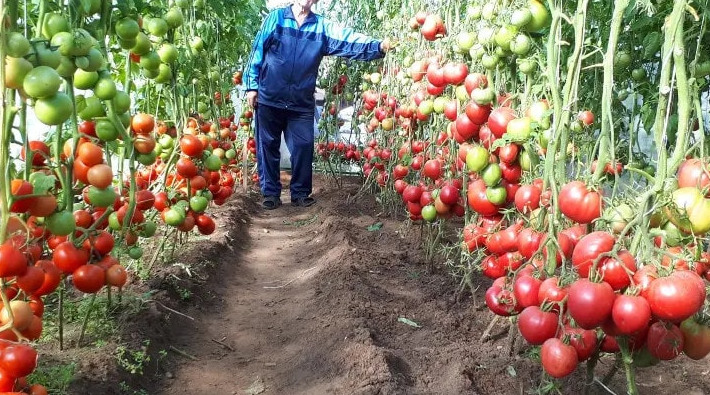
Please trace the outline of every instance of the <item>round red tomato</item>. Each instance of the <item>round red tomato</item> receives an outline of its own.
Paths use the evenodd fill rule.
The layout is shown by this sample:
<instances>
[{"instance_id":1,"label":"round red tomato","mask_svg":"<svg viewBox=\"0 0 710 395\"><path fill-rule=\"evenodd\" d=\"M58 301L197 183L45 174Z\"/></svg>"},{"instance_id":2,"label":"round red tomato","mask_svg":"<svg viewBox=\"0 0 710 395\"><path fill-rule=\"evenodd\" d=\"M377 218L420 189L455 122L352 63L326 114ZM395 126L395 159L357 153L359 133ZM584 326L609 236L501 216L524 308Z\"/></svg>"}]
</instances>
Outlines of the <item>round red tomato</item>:
<instances>
[{"instance_id":1,"label":"round red tomato","mask_svg":"<svg viewBox=\"0 0 710 395\"><path fill-rule=\"evenodd\" d=\"M550 338L543 343L541 350L541 360L544 370L551 376L557 378L562 378L567 376L573 372L576 368L578 363L578 357L576 349L572 346L566 344L558 338Z\"/></svg>"},{"instance_id":2,"label":"round red tomato","mask_svg":"<svg viewBox=\"0 0 710 395\"><path fill-rule=\"evenodd\" d=\"M636 333L648 326L651 318L651 309L646 299L640 296L626 295L618 295L615 300L612 309L612 317L613 321L620 333L628 335Z\"/></svg>"},{"instance_id":3,"label":"round red tomato","mask_svg":"<svg viewBox=\"0 0 710 395\"><path fill-rule=\"evenodd\" d=\"M560 191L558 198L560 211L566 216L572 220L582 224L589 223L600 217L602 205L601 193L594 191L590 191L582 181L571 181L563 186Z\"/></svg>"},{"instance_id":4,"label":"round red tomato","mask_svg":"<svg viewBox=\"0 0 710 395\"><path fill-rule=\"evenodd\" d=\"M702 278L694 272L688 271L677 271L666 277L661 277L651 281L649 286L645 295L649 303L652 313L656 318L673 322L680 322L688 318L699 311L704 304L706 295L705 286Z\"/></svg>"},{"instance_id":5,"label":"round red tomato","mask_svg":"<svg viewBox=\"0 0 710 395\"><path fill-rule=\"evenodd\" d=\"M658 321L650 326L647 337L647 346L650 353L655 357L661 360L671 360L676 358L683 351L684 343L683 335L680 329L674 324Z\"/></svg>"},{"instance_id":6,"label":"round red tomato","mask_svg":"<svg viewBox=\"0 0 710 395\"><path fill-rule=\"evenodd\" d=\"M597 231L589 234L581 238L575 245L572 255L572 262L581 277L585 278L589 276L589 273L594 263L598 258L600 254L611 251L615 243L615 237L607 232ZM597 262L597 268L601 267Z\"/></svg>"},{"instance_id":7,"label":"round red tomato","mask_svg":"<svg viewBox=\"0 0 710 395\"><path fill-rule=\"evenodd\" d=\"M543 344L547 340L554 337L557 332L559 317L557 313L553 312L547 312L543 311L537 306L528 306L520 314L518 318L518 327L521 334L528 343L535 345ZM575 360L576 362L576 353Z\"/></svg>"},{"instance_id":8,"label":"round red tomato","mask_svg":"<svg viewBox=\"0 0 710 395\"><path fill-rule=\"evenodd\" d=\"M579 279L570 285L567 303L567 308L570 315L581 328L588 329L592 329L600 325L610 318L615 297L614 291L608 283L593 283L586 279Z\"/></svg>"},{"instance_id":9,"label":"round red tomato","mask_svg":"<svg viewBox=\"0 0 710 395\"><path fill-rule=\"evenodd\" d=\"M97 293L105 284L105 271L101 266L92 264L86 264L79 267L73 272L72 277L74 286L79 290L85 293Z\"/></svg>"},{"instance_id":10,"label":"round red tomato","mask_svg":"<svg viewBox=\"0 0 710 395\"><path fill-rule=\"evenodd\" d=\"M539 306L538 292L543 281L530 275L520 275L515 281L513 287L513 292L516 300L519 305L524 308L532 306Z\"/></svg>"}]
</instances>

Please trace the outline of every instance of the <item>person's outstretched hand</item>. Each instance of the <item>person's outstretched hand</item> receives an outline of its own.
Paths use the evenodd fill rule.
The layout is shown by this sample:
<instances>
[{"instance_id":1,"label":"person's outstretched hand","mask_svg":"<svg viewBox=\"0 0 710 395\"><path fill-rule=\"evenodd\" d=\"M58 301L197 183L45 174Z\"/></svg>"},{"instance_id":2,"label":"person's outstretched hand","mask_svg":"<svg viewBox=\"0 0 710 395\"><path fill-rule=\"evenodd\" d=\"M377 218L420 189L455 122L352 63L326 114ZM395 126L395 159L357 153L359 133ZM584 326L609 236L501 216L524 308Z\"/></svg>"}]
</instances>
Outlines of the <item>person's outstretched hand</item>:
<instances>
[{"instance_id":1,"label":"person's outstretched hand","mask_svg":"<svg viewBox=\"0 0 710 395\"><path fill-rule=\"evenodd\" d=\"M381 42L380 46L380 50L385 53L386 53L395 48L397 44L396 41L390 40L390 38L386 38Z\"/></svg>"},{"instance_id":2,"label":"person's outstretched hand","mask_svg":"<svg viewBox=\"0 0 710 395\"><path fill-rule=\"evenodd\" d=\"M246 97L247 103L250 107L255 108L256 104L257 91L249 91L246 93Z\"/></svg>"}]
</instances>

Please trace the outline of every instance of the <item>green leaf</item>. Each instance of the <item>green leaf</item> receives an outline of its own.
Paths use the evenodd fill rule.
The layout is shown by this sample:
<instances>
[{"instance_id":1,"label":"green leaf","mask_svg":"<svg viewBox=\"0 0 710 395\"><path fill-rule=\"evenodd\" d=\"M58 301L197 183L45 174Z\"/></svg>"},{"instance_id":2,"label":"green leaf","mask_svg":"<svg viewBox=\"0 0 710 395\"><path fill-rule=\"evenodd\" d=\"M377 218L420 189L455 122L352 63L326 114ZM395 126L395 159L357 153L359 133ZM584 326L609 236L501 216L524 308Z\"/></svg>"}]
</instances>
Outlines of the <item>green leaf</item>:
<instances>
[{"instance_id":1,"label":"green leaf","mask_svg":"<svg viewBox=\"0 0 710 395\"><path fill-rule=\"evenodd\" d=\"M367 227L367 230L371 232L380 230L383 226L383 224L382 222L378 222L374 224Z\"/></svg>"},{"instance_id":2,"label":"green leaf","mask_svg":"<svg viewBox=\"0 0 710 395\"><path fill-rule=\"evenodd\" d=\"M416 328L420 328L423 327L419 324L415 322L404 317L399 317L397 321Z\"/></svg>"},{"instance_id":3,"label":"green leaf","mask_svg":"<svg viewBox=\"0 0 710 395\"><path fill-rule=\"evenodd\" d=\"M55 176L49 176L43 173L39 172L34 172L30 177L30 182L33 186L33 194L45 194L55 186L57 180Z\"/></svg>"}]
</instances>

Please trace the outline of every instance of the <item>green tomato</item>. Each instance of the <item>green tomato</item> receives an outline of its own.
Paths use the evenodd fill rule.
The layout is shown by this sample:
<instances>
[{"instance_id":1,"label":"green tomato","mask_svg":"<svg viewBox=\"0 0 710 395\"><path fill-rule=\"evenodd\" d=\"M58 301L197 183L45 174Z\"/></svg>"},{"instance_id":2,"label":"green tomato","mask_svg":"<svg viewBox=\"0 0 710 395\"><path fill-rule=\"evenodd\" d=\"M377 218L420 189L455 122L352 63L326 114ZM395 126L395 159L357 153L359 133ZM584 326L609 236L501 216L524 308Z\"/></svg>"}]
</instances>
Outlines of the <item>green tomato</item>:
<instances>
[{"instance_id":1,"label":"green tomato","mask_svg":"<svg viewBox=\"0 0 710 395\"><path fill-rule=\"evenodd\" d=\"M139 64L143 69L150 70L158 70L161 63L161 59L157 52L151 51L143 55L141 55Z\"/></svg>"},{"instance_id":2,"label":"green tomato","mask_svg":"<svg viewBox=\"0 0 710 395\"><path fill-rule=\"evenodd\" d=\"M159 154L159 153L154 150L149 153L145 154L140 154L140 153L136 155L136 160L140 163L145 166L149 166L155 163Z\"/></svg>"},{"instance_id":3,"label":"green tomato","mask_svg":"<svg viewBox=\"0 0 710 395\"><path fill-rule=\"evenodd\" d=\"M139 230L139 234L141 237L148 238L154 236L157 231L157 225L155 222L151 221L145 221L144 223L140 225Z\"/></svg>"},{"instance_id":4,"label":"green tomato","mask_svg":"<svg viewBox=\"0 0 710 395\"><path fill-rule=\"evenodd\" d=\"M81 102L77 99L77 108L79 117L84 120L89 120L94 118L101 117L106 115L105 110L101 101L98 97L94 96L84 98Z\"/></svg>"},{"instance_id":5,"label":"green tomato","mask_svg":"<svg viewBox=\"0 0 710 395\"><path fill-rule=\"evenodd\" d=\"M143 32L139 32L135 39L136 42L134 47L130 50L137 55L142 56L146 54L151 51L152 45L147 35L146 36Z\"/></svg>"},{"instance_id":6,"label":"green tomato","mask_svg":"<svg viewBox=\"0 0 710 395\"><path fill-rule=\"evenodd\" d=\"M172 8L168 10L164 16L165 21L170 28L176 28L182 25L184 21L183 15L179 8Z\"/></svg>"},{"instance_id":7,"label":"green tomato","mask_svg":"<svg viewBox=\"0 0 710 395\"><path fill-rule=\"evenodd\" d=\"M221 168L222 164L221 160L218 156L214 155L210 155L204 160L204 164L207 169L211 171L217 171Z\"/></svg>"},{"instance_id":8,"label":"green tomato","mask_svg":"<svg viewBox=\"0 0 710 395\"><path fill-rule=\"evenodd\" d=\"M432 100L428 99L421 101L421 102L418 107L419 111L423 114L426 115L430 115L433 111L434 113L434 103Z\"/></svg>"},{"instance_id":9,"label":"green tomato","mask_svg":"<svg viewBox=\"0 0 710 395\"><path fill-rule=\"evenodd\" d=\"M74 232L76 228L76 224L75 219L72 212L67 210L63 210L55 213L46 218L46 225L48 230L54 235L61 236L65 236L70 234Z\"/></svg>"},{"instance_id":10,"label":"green tomato","mask_svg":"<svg viewBox=\"0 0 710 395\"><path fill-rule=\"evenodd\" d=\"M710 231L710 199L706 199L703 193L697 187L684 187L676 190L672 193L671 197L673 204L666 207L665 211L668 219L682 231L700 236L709 231Z\"/></svg>"},{"instance_id":11,"label":"green tomato","mask_svg":"<svg viewBox=\"0 0 710 395\"><path fill-rule=\"evenodd\" d=\"M181 225L185 220L185 213L180 210L172 206L164 215L165 224L176 227Z\"/></svg>"},{"instance_id":12,"label":"green tomato","mask_svg":"<svg viewBox=\"0 0 710 395\"><path fill-rule=\"evenodd\" d=\"M57 93L63 80L56 70L47 66L38 66L29 71L26 75L23 82L23 91L29 96L33 98L45 98L53 96Z\"/></svg>"},{"instance_id":13,"label":"green tomato","mask_svg":"<svg viewBox=\"0 0 710 395\"><path fill-rule=\"evenodd\" d=\"M486 197L492 204L497 205L502 205L506 200L507 196L507 192L504 186L498 186L496 187L490 187L486 188Z\"/></svg>"},{"instance_id":14,"label":"green tomato","mask_svg":"<svg viewBox=\"0 0 710 395\"><path fill-rule=\"evenodd\" d=\"M112 101L113 102L115 111L120 114L128 112L130 110L131 100L129 95L125 92L121 90L117 90L116 94Z\"/></svg>"},{"instance_id":15,"label":"green tomato","mask_svg":"<svg viewBox=\"0 0 710 395\"><path fill-rule=\"evenodd\" d=\"M115 31L118 37L123 40L135 40L139 33L140 29L138 22L134 19L129 17L125 17L117 21L115 27Z\"/></svg>"},{"instance_id":16,"label":"green tomato","mask_svg":"<svg viewBox=\"0 0 710 395\"><path fill-rule=\"evenodd\" d=\"M498 163L489 163L487 167L483 170L481 174L481 178L488 187L492 187L499 184L502 176L502 171Z\"/></svg>"},{"instance_id":17,"label":"green tomato","mask_svg":"<svg viewBox=\"0 0 710 395\"><path fill-rule=\"evenodd\" d=\"M526 75L530 75L535 72L535 71L537 67L536 63L532 60L530 59L521 59L519 62L518 67L521 72Z\"/></svg>"},{"instance_id":18,"label":"green tomato","mask_svg":"<svg viewBox=\"0 0 710 395\"><path fill-rule=\"evenodd\" d=\"M68 95L62 92L58 92L53 96L46 98L38 99L35 103L35 113L39 121L50 126L63 124L71 115L74 108L74 105Z\"/></svg>"},{"instance_id":19,"label":"green tomato","mask_svg":"<svg viewBox=\"0 0 710 395\"><path fill-rule=\"evenodd\" d=\"M108 187L104 189L99 189L94 186L90 186L88 192L88 196L89 200L94 207L108 207L114 204L117 195L113 187Z\"/></svg>"},{"instance_id":20,"label":"green tomato","mask_svg":"<svg viewBox=\"0 0 710 395\"><path fill-rule=\"evenodd\" d=\"M77 69L74 73L74 77L73 82L75 88L84 90L91 89L95 86L99 79L99 74L95 71L85 71L81 69Z\"/></svg>"},{"instance_id":21,"label":"green tomato","mask_svg":"<svg viewBox=\"0 0 710 395\"><path fill-rule=\"evenodd\" d=\"M29 52L30 48L30 43L28 39L22 34L18 32L14 32L10 31L12 32L8 32L5 38L5 45L6 55L13 57L19 58L25 56Z\"/></svg>"},{"instance_id":22,"label":"green tomato","mask_svg":"<svg viewBox=\"0 0 710 395\"><path fill-rule=\"evenodd\" d=\"M118 215L117 212L113 212L109 215L108 220L108 222L109 228L116 231L121 230L121 225L118 219Z\"/></svg>"},{"instance_id":23,"label":"green tomato","mask_svg":"<svg viewBox=\"0 0 710 395\"><path fill-rule=\"evenodd\" d=\"M68 32L70 29L70 25L68 19L61 13L47 13L45 15L44 22L42 28L42 33L45 38L50 39L58 33L61 32Z\"/></svg>"},{"instance_id":24,"label":"green tomato","mask_svg":"<svg viewBox=\"0 0 710 395\"><path fill-rule=\"evenodd\" d=\"M509 138L514 141L518 142L522 142L526 141L531 137L532 133L532 119L528 117L524 117L520 118L517 118L510 120L507 126L506 132Z\"/></svg>"},{"instance_id":25,"label":"green tomato","mask_svg":"<svg viewBox=\"0 0 710 395\"><path fill-rule=\"evenodd\" d=\"M435 206L431 204L430 204L423 207L421 213L422 218L428 222L432 222L436 219L437 215L437 212Z\"/></svg>"},{"instance_id":26,"label":"green tomato","mask_svg":"<svg viewBox=\"0 0 710 395\"><path fill-rule=\"evenodd\" d=\"M119 132L108 119L101 119L96 122L95 129L97 137L104 142L108 142L116 140L119 136Z\"/></svg>"},{"instance_id":27,"label":"green tomato","mask_svg":"<svg viewBox=\"0 0 710 395\"><path fill-rule=\"evenodd\" d=\"M530 9L522 8L514 10L511 16L510 21L511 25L520 28L524 27L532 21L532 14Z\"/></svg>"},{"instance_id":28,"label":"green tomato","mask_svg":"<svg viewBox=\"0 0 710 395\"><path fill-rule=\"evenodd\" d=\"M141 258L143 255L143 250L141 247L137 246L133 246L128 250L128 254L131 258L136 260Z\"/></svg>"},{"instance_id":29,"label":"green tomato","mask_svg":"<svg viewBox=\"0 0 710 395\"><path fill-rule=\"evenodd\" d=\"M160 59L163 63L169 64L175 62L178 58L178 52L176 47L172 43L164 42L160 47L157 52Z\"/></svg>"},{"instance_id":30,"label":"green tomato","mask_svg":"<svg viewBox=\"0 0 710 395\"><path fill-rule=\"evenodd\" d=\"M189 203L190 209L195 212L200 213L204 212L207 208L209 204L209 202L207 198L203 196L194 196L190 199Z\"/></svg>"},{"instance_id":31,"label":"green tomato","mask_svg":"<svg viewBox=\"0 0 710 395\"><path fill-rule=\"evenodd\" d=\"M488 166L489 162L489 153L487 149L480 145L476 145L467 152L466 159L466 166L468 171L476 172L480 172Z\"/></svg>"},{"instance_id":32,"label":"green tomato","mask_svg":"<svg viewBox=\"0 0 710 395\"><path fill-rule=\"evenodd\" d=\"M115 83L111 77L107 75L107 77L100 78L94 87L94 93L99 99L104 100L112 100L116 96L117 90Z\"/></svg>"},{"instance_id":33,"label":"green tomato","mask_svg":"<svg viewBox=\"0 0 710 395\"><path fill-rule=\"evenodd\" d=\"M156 18L151 18L147 23L147 29L151 35L158 37L164 36L167 32L169 28L168 23L163 19L158 17Z\"/></svg>"}]
</instances>

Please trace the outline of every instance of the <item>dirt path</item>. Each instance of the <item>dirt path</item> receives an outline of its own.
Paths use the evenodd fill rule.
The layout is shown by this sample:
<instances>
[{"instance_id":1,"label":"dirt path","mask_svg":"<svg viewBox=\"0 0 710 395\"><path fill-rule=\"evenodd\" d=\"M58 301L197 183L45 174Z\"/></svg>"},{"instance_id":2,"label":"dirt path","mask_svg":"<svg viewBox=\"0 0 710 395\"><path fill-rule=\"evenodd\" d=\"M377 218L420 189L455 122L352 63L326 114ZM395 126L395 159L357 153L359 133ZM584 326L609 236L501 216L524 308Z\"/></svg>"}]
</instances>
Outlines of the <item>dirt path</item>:
<instances>
[{"instance_id":1,"label":"dirt path","mask_svg":"<svg viewBox=\"0 0 710 395\"><path fill-rule=\"evenodd\" d=\"M371 197L349 202L347 198L358 190L354 182L340 191L317 179L315 195L319 197L318 204L308 209L285 206L271 212L261 210L254 199L245 198L236 202L240 211L221 219L228 243L202 252L202 259L215 262L214 271L185 311L194 321L172 315L165 329L162 347L172 346L172 351L163 363L161 379L149 385L162 394L521 394L538 386L541 368L523 353L512 357L507 354L507 325L494 328L494 340L481 344L478 340L492 317L485 309L476 310L470 298L455 304L456 282L444 267L429 272L418 249L418 227L405 228L402 221L377 217L378 206ZM704 376L690 382L683 371L649 371L645 379L648 393L657 393L656 384L667 390L670 381L682 393L704 393ZM581 393L582 369L564 384L565 393ZM611 357L600 362L600 375L614 363ZM488 281L480 280L479 302ZM623 390L622 376L611 385ZM599 386L592 393L604 393Z\"/></svg>"}]
</instances>

